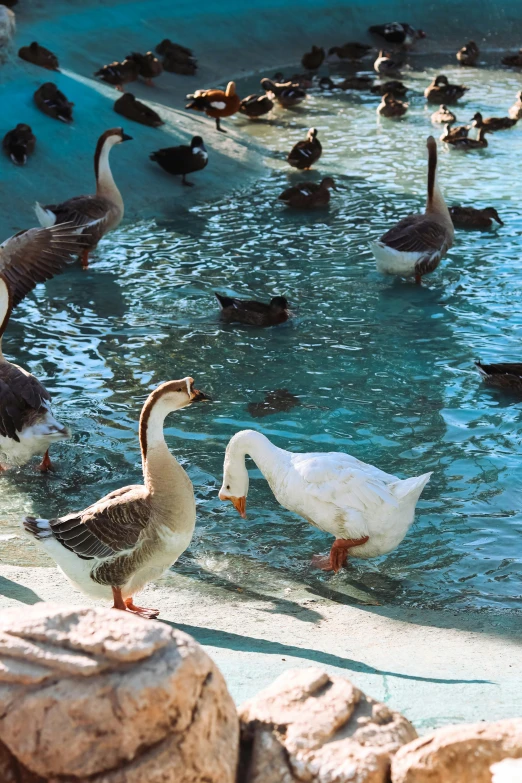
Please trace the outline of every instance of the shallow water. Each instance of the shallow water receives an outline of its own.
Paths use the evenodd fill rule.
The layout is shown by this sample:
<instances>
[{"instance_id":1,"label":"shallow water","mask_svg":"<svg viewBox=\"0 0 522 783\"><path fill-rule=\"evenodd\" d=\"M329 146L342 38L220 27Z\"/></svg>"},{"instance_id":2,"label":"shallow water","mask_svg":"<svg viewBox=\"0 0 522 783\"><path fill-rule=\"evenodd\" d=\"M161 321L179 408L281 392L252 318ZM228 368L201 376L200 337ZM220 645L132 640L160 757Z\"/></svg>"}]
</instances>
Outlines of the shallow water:
<instances>
[{"instance_id":1,"label":"shallow water","mask_svg":"<svg viewBox=\"0 0 522 783\"><path fill-rule=\"evenodd\" d=\"M199 579L218 578L260 590L290 577L317 592L330 587L336 596L353 595L386 604L446 608L517 608L522 593L520 401L484 387L475 371L473 360L520 360L522 227L520 185L522 127L490 136L488 150L468 154L440 147L440 181L449 204L495 205L506 226L490 232L457 232L454 249L422 286L378 275L367 243L404 215L423 208L426 176L425 136L443 130L432 126L422 92L436 70L411 70L404 79L414 88L407 117L398 122L376 119L379 98L361 93L311 93L306 105L292 112L274 111L267 122L225 121L267 151L268 174L253 186L231 192L229 198L187 210L160 224L126 225L103 242L89 273L74 268L28 297L16 310L4 339L4 353L37 375L53 394L55 414L73 429L73 439L54 449L57 473L43 478L28 467L1 476L0 555L4 563L46 564L46 557L18 534L18 518L26 512L49 516L81 508L114 488L141 480L137 422L142 400L158 382L191 374L214 401L171 416L166 431L169 446L190 472L198 499L198 524L192 546L174 567ZM289 450L343 450L402 477L435 471L420 501L414 527L396 552L375 561L350 561L350 568L335 577L310 570L311 554L328 549L332 539L278 506L260 474L253 470L246 522L217 498L225 445L234 431L251 427L259 430ZM473 88L455 110L460 123L480 109L485 116L504 116L521 86L519 74L493 68L457 69L443 58L428 63ZM275 294L286 294L296 318L281 327L265 330L220 325L213 291L266 299ZM274 201L287 184L321 177L332 173L339 186L328 212L312 214L287 212ZM318 127L325 151L317 169L308 174L289 171L283 156L311 125ZM258 419L246 407L282 387L298 397L301 405ZM179 183L166 181L178 208L184 196ZM256 90L257 77L238 84L241 95ZM426 60L415 57L412 68L425 68ZM204 175L191 177L203 189Z\"/></svg>"}]
</instances>

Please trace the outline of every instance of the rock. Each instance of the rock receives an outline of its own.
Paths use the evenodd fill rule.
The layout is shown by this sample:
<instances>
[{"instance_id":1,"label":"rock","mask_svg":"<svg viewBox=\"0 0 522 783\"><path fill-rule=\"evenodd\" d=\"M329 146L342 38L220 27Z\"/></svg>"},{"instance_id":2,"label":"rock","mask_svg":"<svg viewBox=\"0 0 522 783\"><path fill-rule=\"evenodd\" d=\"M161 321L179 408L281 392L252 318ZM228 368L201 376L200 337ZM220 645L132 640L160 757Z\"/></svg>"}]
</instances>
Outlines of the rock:
<instances>
[{"instance_id":1,"label":"rock","mask_svg":"<svg viewBox=\"0 0 522 783\"><path fill-rule=\"evenodd\" d=\"M522 758L517 759L504 759L504 760L494 764L489 768L492 775L491 783L520 783L522 780Z\"/></svg>"},{"instance_id":2,"label":"rock","mask_svg":"<svg viewBox=\"0 0 522 783\"><path fill-rule=\"evenodd\" d=\"M4 783L88 783L235 783L239 732L236 710L220 672L200 646L191 637L163 624L109 609L64 608L42 603L3 613L0 619L0 780Z\"/></svg>"},{"instance_id":3,"label":"rock","mask_svg":"<svg viewBox=\"0 0 522 783\"><path fill-rule=\"evenodd\" d=\"M392 764L392 783L491 783L490 766L506 758L522 758L522 717L489 723L449 726L437 730L402 748L395 757Z\"/></svg>"},{"instance_id":4,"label":"rock","mask_svg":"<svg viewBox=\"0 0 522 783\"><path fill-rule=\"evenodd\" d=\"M268 688L240 707L239 712L241 727L241 755L239 783L386 783L389 779L391 757L403 745L417 737L414 727L400 714L366 696L348 680L328 673L319 668L292 669L282 675Z\"/></svg>"}]
</instances>

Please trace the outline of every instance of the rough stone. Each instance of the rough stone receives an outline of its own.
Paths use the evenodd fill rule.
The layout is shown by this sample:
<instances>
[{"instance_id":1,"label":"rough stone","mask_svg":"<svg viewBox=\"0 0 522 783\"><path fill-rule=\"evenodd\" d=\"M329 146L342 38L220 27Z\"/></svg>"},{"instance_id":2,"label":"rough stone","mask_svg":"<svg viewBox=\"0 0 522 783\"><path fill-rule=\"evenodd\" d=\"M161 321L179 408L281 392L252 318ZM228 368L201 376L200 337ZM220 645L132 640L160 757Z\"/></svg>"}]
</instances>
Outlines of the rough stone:
<instances>
[{"instance_id":1,"label":"rough stone","mask_svg":"<svg viewBox=\"0 0 522 783\"><path fill-rule=\"evenodd\" d=\"M493 723L481 723L466 725L447 726L422 737L400 750L393 759L392 768L392 783L491 783L490 766L506 758L522 758L522 718L504 720Z\"/></svg>"},{"instance_id":2,"label":"rough stone","mask_svg":"<svg viewBox=\"0 0 522 783\"><path fill-rule=\"evenodd\" d=\"M391 757L403 745L416 738L417 734L413 726L400 714L366 696L348 680L328 673L318 668L288 670L269 687L239 708L241 727L241 750L240 783L386 783L389 779Z\"/></svg>"},{"instance_id":3,"label":"rough stone","mask_svg":"<svg viewBox=\"0 0 522 783\"><path fill-rule=\"evenodd\" d=\"M108 609L65 609L51 604L38 604L32 607L3 613L0 624L0 780L4 783L56 783L144 783L233 783L236 773L239 729L236 710L220 672L200 646L191 637L165 625Z\"/></svg>"}]
</instances>

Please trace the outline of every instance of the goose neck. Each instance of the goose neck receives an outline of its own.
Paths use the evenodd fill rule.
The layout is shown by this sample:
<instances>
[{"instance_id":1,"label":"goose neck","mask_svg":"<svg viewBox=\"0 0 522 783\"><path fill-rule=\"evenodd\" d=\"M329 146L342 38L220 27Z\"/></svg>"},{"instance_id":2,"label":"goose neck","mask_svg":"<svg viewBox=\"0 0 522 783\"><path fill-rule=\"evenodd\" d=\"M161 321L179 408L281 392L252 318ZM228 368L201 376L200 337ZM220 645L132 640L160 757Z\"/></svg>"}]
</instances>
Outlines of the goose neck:
<instances>
[{"instance_id":1,"label":"goose neck","mask_svg":"<svg viewBox=\"0 0 522 783\"><path fill-rule=\"evenodd\" d=\"M231 461L241 460L244 463L246 456L250 456L263 475L268 479L277 472L282 459L286 452L272 444L268 438L261 433L251 430L247 430L237 434L231 441L230 456Z\"/></svg>"},{"instance_id":2,"label":"goose neck","mask_svg":"<svg viewBox=\"0 0 522 783\"><path fill-rule=\"evenodd\" d=\"M110 137L96 150L95 157L96 194L109 199L123 209L123 200L114 180L110 166L109 159L110 151L116 142Z\"/></svg>"},{"instance_id":3,"label":"goose neck","mask_svg":"<svg viewBox=\"0 0 522 783\"><path fill-rule=\"evenodd\" d=\"M172 411L172 407L164 403L161 399L157 402L151 401L145 404L141 415L139 431L143 473L145 486L159 499L163 494L169 498L169 505L173 504L173 496L180 493L192 492L192 485L183 468L169 451L164 435L164 422L167 415Z\"/></svg>"}]
</instances>

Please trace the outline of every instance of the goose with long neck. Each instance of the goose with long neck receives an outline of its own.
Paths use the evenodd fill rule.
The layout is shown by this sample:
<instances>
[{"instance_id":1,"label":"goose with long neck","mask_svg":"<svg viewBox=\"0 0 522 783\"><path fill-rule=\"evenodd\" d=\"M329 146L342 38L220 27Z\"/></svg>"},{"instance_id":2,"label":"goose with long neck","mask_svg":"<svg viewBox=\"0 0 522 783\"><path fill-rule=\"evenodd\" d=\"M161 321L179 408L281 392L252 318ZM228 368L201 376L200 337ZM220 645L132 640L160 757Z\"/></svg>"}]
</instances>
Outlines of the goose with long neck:
<instances>
[{"instance_id":1,"label":"goose with long neck","mask_svg":"<svg viewBox=\"0 0 522 783\"><path fill-rule=\"evenodd\" d=\"M344 453L291 453L275 446L263 434L246 429L234 435L226 449L223 481L219 496L221 500L231 502L243 518L246 514L246 501L249 485L249 477L245 462L247 455L251 457L268 482L276 499L283 507L297 514L316 527L335 536L328 558L313 558L313 564L325 570L338 571L346 562L348 554L365 559L379 556L390 552L400 544L414 520L415 507L423 489L429 480L431 473L403 480Z\"/></svg>"},{"instance_id":2,"label":"goose with long neck","mask_svg":"<svg viewBox=\"0 0 522 783\"><path fill-rule=\"evenodd\" d=\"M88 267L89 255L96 247L103 236L118 226L124 216L124 203L120 192L114 180L109 162L109 155L112 147L133 138L123 132L123 128L114 128L104 132L98 140L94 157L94 165L96 181L96 194L77 196L61 203L43 206L36 202L35 210L40 224L47 227L68 222L83 228L82 235L83 247L81 253L81 262L84 269Z\"/></svg>"},{"instance_id":3,"label":"goose with long neck","mask_svg":"<svg viewBox=\"0 0 522 783\"><path fill-rule=\"evenodd\" d=\"M84 510L51 520L28 517L22 521L26 532L40 543L74 585L87 594L96 598L113 599L113 608L132 612L147 618L157 617L158 610L136 606L133 596L150 581L159 578L179 557L189 545L194 531L196 514L193 486L187 474L168 449L163 432L164 420L169 413L209 397L194 388L193 378L186 378L161 384L149 396L142 409L139 425L139 435L144 483L115 490Z\"/></svg>"},{"instance_id":4,"label":"goose with long neck","mask_svg":"<svg viewBox=\"0 0 522 783\"><path fill-rule=\"evenodd\" d=\"M427 140L427 146L429 157L428 168L427 201L424 213L410 215L404 218L377 240L370 244L376 261L378 270L383 273L405 277L413 277L419 285L424 275L435 270L446 253L453 243L454 229L450 214L437 181L437 144L431 135Z\"/></svg>"}]
</instances>

